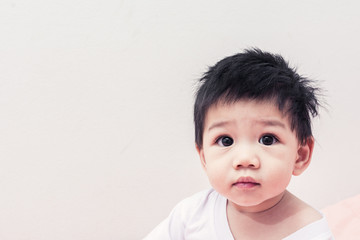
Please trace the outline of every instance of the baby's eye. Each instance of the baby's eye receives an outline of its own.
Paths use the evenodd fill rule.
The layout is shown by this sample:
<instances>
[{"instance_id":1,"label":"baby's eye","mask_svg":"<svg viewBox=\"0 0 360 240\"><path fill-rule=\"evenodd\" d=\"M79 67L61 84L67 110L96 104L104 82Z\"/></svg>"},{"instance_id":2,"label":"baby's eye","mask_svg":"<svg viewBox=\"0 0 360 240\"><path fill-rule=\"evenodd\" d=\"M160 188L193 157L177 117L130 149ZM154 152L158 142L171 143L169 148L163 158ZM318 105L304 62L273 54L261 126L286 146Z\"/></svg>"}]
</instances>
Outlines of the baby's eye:
<instances>
[{"instance_id":1,"label":"baby's eye","mask_svg":"<svg viewBox=\"0 0 360 240\"><path fill-rule=\"evenodd\" d=\"M234 141L231 137L225 136L218 138L216 142L219 145L223 147L227 147L232 145Z\"/></svg>"},{"instance_id":2,"label":"baby's eye","mask_svg":"<svg viewBox=\"0 0 360 240\"><path fill-rule=\"evenodd\" d=\"M277 138L272 135L266 135L262 136L259 140L259 143L269 146L267 145L271 145L277 142L278 142Z\"/></svg>"}]
</instances>

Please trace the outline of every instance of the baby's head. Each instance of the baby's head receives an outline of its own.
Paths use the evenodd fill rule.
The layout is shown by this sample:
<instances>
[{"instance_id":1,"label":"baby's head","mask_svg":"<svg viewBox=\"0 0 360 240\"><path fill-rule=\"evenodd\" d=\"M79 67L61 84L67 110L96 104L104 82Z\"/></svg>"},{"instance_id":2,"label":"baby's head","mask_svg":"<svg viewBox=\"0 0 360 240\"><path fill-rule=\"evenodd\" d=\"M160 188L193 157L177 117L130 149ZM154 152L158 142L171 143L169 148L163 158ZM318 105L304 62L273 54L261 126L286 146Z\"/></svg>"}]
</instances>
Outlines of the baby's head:
<instances>
[{"instance_id":1,"label":"baby's head","mask_svg":"<svg viewBox=\"0 0 360 240\"><path fill-rule=\"evenodd\" d=\"M290 68L281 56L263 52L257 49L252 49L222 60L209 69L201 80L202 84L198 91L195 103L194 114L196 137L196 145L202 165L212 186L218 193L227 198L230 208L246 212L262 212L275 206L283 197L292 175L300 175L309 165L314 144L311 128L311 116L318 115L318 101L316 97L317 88L311 87L311 81L298 75L294 69Z\"/></svg>"},{"instance_id":2,"label":"baby's head","mask_svg":"<svg viewBox=\"0 0 360 240\"><path fill-rule=\"evenodd\" d=\"M206 116L209 108L219 103L234 103L240 100L247 100L270 101L274 102L280 111L289 118L291 128L295 133L299 142L303 145L312 136L311 123L311 117L317 116L319 103L315 93L319 90L311 85L311 80L305 78L297 74L295 69L289 67L288 63L280 56L265 52L258 49L250 49L238 54L225 58L209 68L200 81L201 85L197 92L194 108L195 136L195 141L197 148L201 149L203 145L203 135Z\"/></svg>"}]
</instances>

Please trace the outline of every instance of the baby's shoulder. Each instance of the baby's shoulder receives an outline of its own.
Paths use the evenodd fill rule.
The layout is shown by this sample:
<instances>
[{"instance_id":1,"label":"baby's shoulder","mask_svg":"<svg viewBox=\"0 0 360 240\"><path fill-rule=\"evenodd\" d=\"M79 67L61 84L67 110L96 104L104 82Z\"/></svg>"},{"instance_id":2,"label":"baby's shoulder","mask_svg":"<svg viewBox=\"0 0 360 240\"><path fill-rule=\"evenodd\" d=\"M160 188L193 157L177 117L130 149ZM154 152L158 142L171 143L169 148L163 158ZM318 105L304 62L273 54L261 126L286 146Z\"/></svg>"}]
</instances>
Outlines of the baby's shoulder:
<instances>
[{"instance_id":1,"label":"baby's shoulder","mask_svg":"<svg viewBox=\"0 0 360 240\"><path fill-rule=\"evenodd\" d=\"M214 210L214 204L216 204L217 194L214 190L210 189L195 194L179 202L173 209L168 217L164 220L148 235L146 239L214 239L211 237L215 235L213 227L214 218L212 214Z\"/></svg>"},{"instance_id":2,"label":"baby's shoulder","mask_svg":"<svg viewBox=\"0 0 360 240\"><path fill-rule=\"evenodd\" d=\"M213 222L215 211L222 206L226 206L222 202L224 198L212 189L208 189L197 193L189 197L184 199L177 204L174 208L170 214L169 219L174 223L179 226L183 226L187 229L194 225L195 226L202 225L206 226Z\"/></svg>"},{"instance_id":3,"label":"baby's shoulder","mask_svg":"<svg viewBox=\"0 0 360 240\"><path fill-rule=\"evenodd\" d=\"M207 189L199 192L191 196L184 199L177 204L175 208L180 209L185 212L188 212L193 214L199 211L204 211L205 209L206 208L214 206L218 200L219 197L221 197L215 190L211 189Z\"/></svg>"},{"instance_id":4,"label":"baby's shoulder","mask_svg":"<svg viewBox=\"0 0 360 240\"><path fill-rule=\"evenodd\" d=\"M207 219L210 221L213 217L216 211L225 210L226 206L226 199L219 194L213 189L208 189L197 193L180 201L174 208L171 215L182 220L182 222L186 222L188 223L194 221L198 221L202 219Z\"/></svg>"}]
</instances>

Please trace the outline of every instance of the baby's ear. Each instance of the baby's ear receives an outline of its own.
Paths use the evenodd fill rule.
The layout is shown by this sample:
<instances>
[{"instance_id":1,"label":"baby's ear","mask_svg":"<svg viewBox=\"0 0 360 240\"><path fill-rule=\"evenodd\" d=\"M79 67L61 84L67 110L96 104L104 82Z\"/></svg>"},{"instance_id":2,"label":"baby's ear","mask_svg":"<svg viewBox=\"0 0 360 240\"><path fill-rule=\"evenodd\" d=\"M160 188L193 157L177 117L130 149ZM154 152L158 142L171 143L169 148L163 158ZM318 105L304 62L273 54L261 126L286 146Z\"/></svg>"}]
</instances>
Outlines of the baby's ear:
<instances>
[{"instance_id":1,"label":"baby's ear","mask_svg":"<svg viewBox=\"0 0 360 240\"><path fill-rule=\"evenodd\" d=\"M206 170L206 163L204 155L204 152L202 147L199 147L196 143L195 147L196 145L196 149L198 153L200 158L201 164L204 170Z\"/></svg>"},{"instance_id":2,"label":"baby's ear","mask_svg":"<svg viewBox=\"0 0 360 240\"><path fill-rule=\"evenodd\" d=\"M300 145L298 149L297 158L294 167L293 171L293 175L297 176L304 172L309 165L311 161L312 154L314 146L314 139L313 137L309 137L306 141L306 143L302 145Z\"/></svg>"}]
</instances>

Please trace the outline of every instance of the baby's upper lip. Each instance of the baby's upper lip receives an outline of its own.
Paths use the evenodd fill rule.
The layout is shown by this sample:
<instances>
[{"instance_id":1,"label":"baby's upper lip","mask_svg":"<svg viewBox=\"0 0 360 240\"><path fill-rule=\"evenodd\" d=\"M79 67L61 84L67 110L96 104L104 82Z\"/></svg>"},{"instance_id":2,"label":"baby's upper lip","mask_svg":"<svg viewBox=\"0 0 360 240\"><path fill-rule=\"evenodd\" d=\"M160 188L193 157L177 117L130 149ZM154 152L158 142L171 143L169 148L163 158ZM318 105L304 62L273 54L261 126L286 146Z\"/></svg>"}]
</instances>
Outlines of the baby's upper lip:
<instances>
[{"instance_id":1,"label":"baby's upper lip","mask_svg":"<svg viewBox=\"0 0 360 240\"><path fill-rule=\"evenodd\" d=\"M246 183L261 184L258 182L253 178L249 176L244 176L239 178L238 178L236 182L233 184L242 183Z\"/></svg>"}]
</instances>

